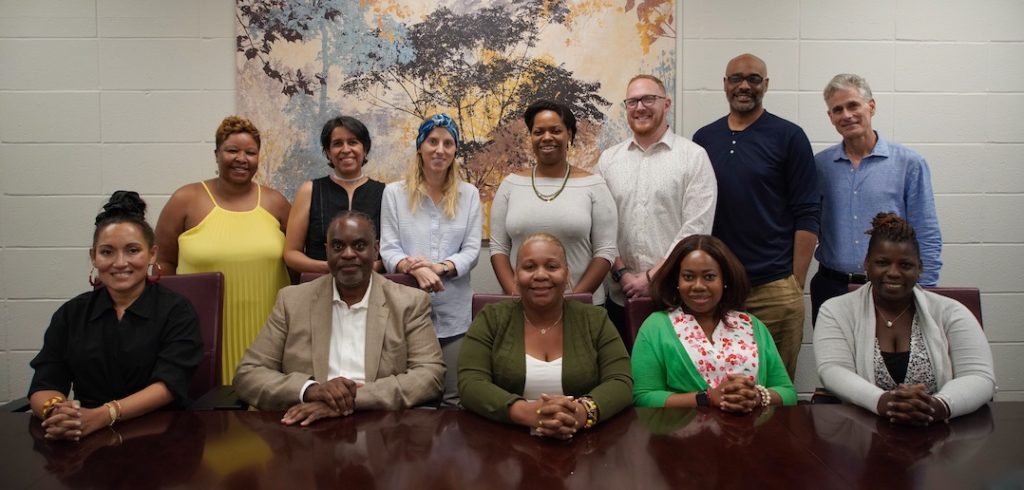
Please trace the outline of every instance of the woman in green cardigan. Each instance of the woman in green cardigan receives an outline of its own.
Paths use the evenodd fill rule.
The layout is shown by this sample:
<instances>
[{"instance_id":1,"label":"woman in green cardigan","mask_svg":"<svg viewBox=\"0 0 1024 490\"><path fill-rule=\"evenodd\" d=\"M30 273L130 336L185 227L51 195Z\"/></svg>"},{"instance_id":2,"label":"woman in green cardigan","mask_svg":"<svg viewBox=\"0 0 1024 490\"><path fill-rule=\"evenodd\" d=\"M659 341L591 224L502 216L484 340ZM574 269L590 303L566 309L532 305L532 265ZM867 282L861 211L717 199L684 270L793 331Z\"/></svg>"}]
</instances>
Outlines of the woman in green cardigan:
<instances>
[{"instance_id":1,"label":"woman in green cardigan","mask_svg":"<svg viewBox=\"0 0 1024 490\"><path fill-rule=\"evenodd\" d=\"M652 298L663 311L655 312L643 323L633 348L634 403L641 407L715 407L728 412L747 413L760 406L796 404L796 394L770 334L762 322L752 315L741 310L751 288L742 264L720 239L707 235L692 235L678 243L652 280Z\"/></svg>"},{"instance_id":2,"label":"woman in green cardigan","mask_svg":"<svg viewBox=\"0 0 1024 490\"><path fill-rule=\"evenodd\" d=\"M526 237L517 254L515 277L517 292L522 298L486 306L475 318L466 335L459 357L458 382L461 402L464 407L493 420L530 427L533 434L564 439L571 438L577 430L590 427L613 416L631 403L632 382L628 354L622 341L603 308L564 300L563 296L570 277L563 245L553 236L543 232Z\"/></svg>"}]
</instances>

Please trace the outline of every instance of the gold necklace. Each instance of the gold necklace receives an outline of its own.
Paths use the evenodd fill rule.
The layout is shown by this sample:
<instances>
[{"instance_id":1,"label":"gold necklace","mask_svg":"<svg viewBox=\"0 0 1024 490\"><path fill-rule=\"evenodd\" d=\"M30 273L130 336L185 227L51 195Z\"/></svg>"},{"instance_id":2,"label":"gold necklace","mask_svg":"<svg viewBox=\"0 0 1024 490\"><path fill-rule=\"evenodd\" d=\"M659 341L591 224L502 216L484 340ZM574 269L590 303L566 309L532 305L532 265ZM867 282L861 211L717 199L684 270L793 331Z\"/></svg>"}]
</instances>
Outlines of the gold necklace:
<instances>
[{"instance_id":1,"label":"gold necklace","mask_svg":"<svg viewBox=\"0 0 1024 490\"><path fill-rule=\"evenodd\" d=\"M901 318L909 309L913 305L912 301L908 306L891 321L886 318L880 309L879 309L876 304L875 309L876 311L882 318L885 322L887 328L892 328L893 324Z\"/></svg>"},{"instance_id":2,"label":"gold necklace","mask_svg":"<svg viewBox=\"0 0 1024 490\"><path fill-rule=\"evenodd\" d=\"M548 331L558 325L562 321L563 317L564 311L560 313L559 317L551 325L546 328L541 328L536 326L535 322L531 321L528 317L524 311L523 313L525 321L531 325L535 328L540 331L541 335L545 335Z\"/></svg>"},{"instance_id":3,"label":"gold necklace","mask_svg":"<svg viewBox=\"0 0 1024 490\"><path fill-rule=\"evenodd\" d=\"M543 201L548 202L552 201L560 195L565 188L570 174L571 167L566 161L566 171L561 185L557 191L552 194L542 194L538 189L536 185L536 173L537 165L534 166L531 173L531 184L536 196Z\"/></svg>"}]
</instances>

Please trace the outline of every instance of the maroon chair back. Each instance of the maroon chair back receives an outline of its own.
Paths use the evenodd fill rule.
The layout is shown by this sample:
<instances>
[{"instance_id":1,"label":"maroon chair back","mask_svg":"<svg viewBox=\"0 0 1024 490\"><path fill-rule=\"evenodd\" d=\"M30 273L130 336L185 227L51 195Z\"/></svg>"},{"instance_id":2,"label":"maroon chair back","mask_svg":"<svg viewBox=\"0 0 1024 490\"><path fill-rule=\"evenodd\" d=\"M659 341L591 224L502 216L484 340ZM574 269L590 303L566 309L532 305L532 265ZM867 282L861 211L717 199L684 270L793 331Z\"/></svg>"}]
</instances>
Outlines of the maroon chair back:
<instances>
[{"instance_id":1,"label":"maroon chair back","mask_svg":"<svg viewBox=\"0 0 1024 490\"><path fill-rule=\"evenodd\" d=\"M963 287L926 287L925 290L954 299L964 305L976 318L979 324L983 327L981 299L979 288ZM852 292L861 286L857 284L850 284L848 289Z\"/></svg>"},{"instance_id":2,"label":"maroon chair back","mask_svg":"<svg viewBox=\"0 0 1024 490\"><path fill-rule=\"evenodd\" d=\"M384 274L385 277L394 282L410 287L414 288L419 289L418 283L415 277L409 274L387 273L389 274Z\"/></svg>"},{"instance_id":3,"label":"maroon chair back","mask_svg":"<svg viewBox=\"0 0 1024 490\"><path fill-rule=\"evenodd\" d=\"M631 350L633 344L644 321L653 313L658 310L655 304L651 297L642 296L640 297L628 298L624 308L627 326L626 331L630 334L630 339L622 339L626 343L627 349Z\"/></svg>"},{"instance_id":4,"label":"maroon chair back","mask_svg":"<svg viewBox=\"0 0 1024 490\"><path fill-rule=\"evenodd\" d=\"M418 282L411 274L405 274L389 273L383 275L388 279L399 284L418 289ZM308 272L304 272L300 274L300 283L305 283L316 279L324 275L324 273Z\"/></svg>"},{"instance_id":5,"label":"maroon chair back","mask_svg":"<svg viewBox=\"0 0 1024 490\"><path fill-rule=\"evenodd\" d=\"M325 273L309 272L302 272L300 275L299 284L309 282L318 278Z\"/></svg>"},{"instance_id":6,"label":"maroon chair back","mask_svg":"<svg viewBox=\"0 0 1024 490\"><path fill-rule=\"evenodd\" d=\"M473 294L472 305L472 317L475 318L479 312L486 305L516 298L518 296L512 295L483 293ZM565 298L588 304L592 304L592 293L571 293L564 295Z\"/></svg>"},{"instance_id":7,"label":"maroon chair back","mask_svg":"<svg viewBox=\"0 0 1024 490\"><path fill-rule=\"evenodd\" d=\"M189 390L189 396L194 400L199 398L216 387L222 384L221 375L222 353L222 325L224 298L224 275L219 272L201 273L163 276L159 284L177 293L190 301L197 314L203 343L203 357L193 377Z\"/></svg>"},{"instance_id":8,"label":"maroon chair back","mask_svg":"<svg viewBox=\"0 0 1024 490\"><path fill-rule=\"evenodd\" d=\"M981 303L980 288L942 287L934 287L932 288L926 288L927 290L956 300L965 306L974 315L981 326L983 327L982 310Z\"/></svg>"}]
</instances>

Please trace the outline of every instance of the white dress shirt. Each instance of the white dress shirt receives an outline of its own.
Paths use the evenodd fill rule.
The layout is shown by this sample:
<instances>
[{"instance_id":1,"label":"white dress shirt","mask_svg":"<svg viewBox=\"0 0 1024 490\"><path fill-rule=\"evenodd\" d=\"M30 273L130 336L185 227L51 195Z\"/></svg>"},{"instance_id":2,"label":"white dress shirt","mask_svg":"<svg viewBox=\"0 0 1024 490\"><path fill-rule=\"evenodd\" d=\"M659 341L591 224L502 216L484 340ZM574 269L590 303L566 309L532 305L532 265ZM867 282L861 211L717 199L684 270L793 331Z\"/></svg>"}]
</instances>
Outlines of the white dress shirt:
<instances>
[{"instance_id":1,"label":"white dress shirt","mask_svg":"<svg viewBox=\"0 0 1024 490\"><path fill-rule=\"evenodd\" d=\"M631 138L602 152L595 171L603 177L616 203L619 221L617 245L619 256L626 267L635 272L645 271L667 256L679 241L692 234L711 234L717 200L717 182L713 168L705 150L695 143L668 130L661 139L644 150ZM608 280L610 298L620 305L624 304L625 298L618 284Z\"/></svg>"},{"instance_id":2,"label":"white dress shirt","mask_svg":"<svg viewBox=\"0 0 1024 490\"><path fill-rule=\"evenodd\" d=\"M395 272L399 262L410 256L422 256L434 263L450 260L455 266L455 275L442 278L445 291L431 293L432 319L438 338L443 339L465 334L472 320L472 290L470 273L477 263L481 246L482 218L479 191L469 183L459 182L455 217L449 218L429 197L423 197L415 214L410 212L407 189L404 181L389 184L382 195L380 254L388 271Z\"/></svg>"},{"instance_id":3,"label":"white dress shirt","mask_svg":"<svg viewBox=\"0 0 1024 490\"><path fill-rule=\"evenodd\" d=\"M373 281L372 274L363 297L359 302L350 306L343 301L337 289L336 282L333 288L331 342L329 347L328 368L328 381L341 376L363 385L366 381L365 368L365 352L366 322L368 310L368 300ZM307 388L317 382L310 380L304 384L300 393L300 402L305 402L304 395Z\"/></svg>"}]
</instances>

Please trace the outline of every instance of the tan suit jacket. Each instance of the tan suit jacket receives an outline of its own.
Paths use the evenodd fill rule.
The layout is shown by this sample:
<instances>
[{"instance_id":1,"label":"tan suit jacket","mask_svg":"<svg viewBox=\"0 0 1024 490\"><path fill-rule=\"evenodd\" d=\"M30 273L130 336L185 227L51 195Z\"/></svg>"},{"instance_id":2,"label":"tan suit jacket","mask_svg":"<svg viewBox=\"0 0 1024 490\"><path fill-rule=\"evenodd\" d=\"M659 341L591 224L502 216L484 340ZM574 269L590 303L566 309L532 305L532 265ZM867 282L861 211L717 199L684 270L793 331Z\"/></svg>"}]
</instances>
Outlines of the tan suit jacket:
<instances>
[{"instance_id":1,"label":"tan suit jacket","mask_svg":"<svg viewBox=\"0 0 1024 490\"><path fill-rule=\"evenodd\" d=\"M355 410L398 410L437 399L442 392L445 369L440 347L432 324L429 296L422 291L397 284L374 272L369 297L365 351L365 385L356 390ZM329 274L307 283L283 288L266 323L242 359L234 380L235 389L242 400L262 410L284 410L299 403L300 390L307 380L327 381L332 325L333 276Z\"/></svg>"}]
</instances>

